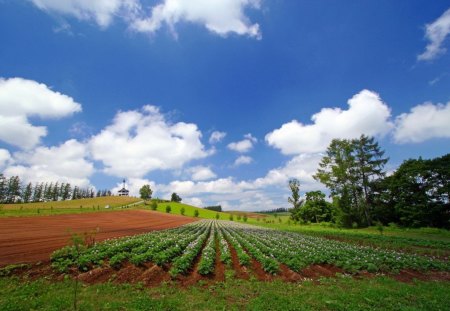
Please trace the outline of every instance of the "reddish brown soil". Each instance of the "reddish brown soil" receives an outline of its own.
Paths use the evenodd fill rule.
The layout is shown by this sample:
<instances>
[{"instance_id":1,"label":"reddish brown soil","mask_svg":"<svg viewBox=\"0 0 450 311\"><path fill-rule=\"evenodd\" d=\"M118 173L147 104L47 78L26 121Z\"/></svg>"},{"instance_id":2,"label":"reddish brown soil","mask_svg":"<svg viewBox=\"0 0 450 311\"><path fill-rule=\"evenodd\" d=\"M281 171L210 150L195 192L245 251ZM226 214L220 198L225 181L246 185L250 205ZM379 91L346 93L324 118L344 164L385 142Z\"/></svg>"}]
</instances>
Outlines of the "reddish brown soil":
<instances>
[{"instance_id":1,"label":"reddish brown soil","mask_svg":"<svg viewBox=\"0 0 450 311\"><path fill-rule=\"evenodd\" d=\"M0 218L0 266L17 263L28 263L48 260L51 252L68 244L72 233L77 233L81 234L99 231L94 236L96 241L112 238L132 235L175 227L195 221L195 218L141 210L129 210L116 212L62 215L33 217Z\"/></svg>"},{"instance_id":2,"label":"reddish brown soil","mask_svg":"<svg viewBox=\"0 0 450 311\"><path fill-rule=\"evenodd\" d=\"M235 275L237 278L244 279L249 279L249 274L247 269L245 266L241 266L239 263L239 261L236 250L228 243L229 248L232 261L232 265L234 272L235 270Z\"/></svg>"}]
</instances>

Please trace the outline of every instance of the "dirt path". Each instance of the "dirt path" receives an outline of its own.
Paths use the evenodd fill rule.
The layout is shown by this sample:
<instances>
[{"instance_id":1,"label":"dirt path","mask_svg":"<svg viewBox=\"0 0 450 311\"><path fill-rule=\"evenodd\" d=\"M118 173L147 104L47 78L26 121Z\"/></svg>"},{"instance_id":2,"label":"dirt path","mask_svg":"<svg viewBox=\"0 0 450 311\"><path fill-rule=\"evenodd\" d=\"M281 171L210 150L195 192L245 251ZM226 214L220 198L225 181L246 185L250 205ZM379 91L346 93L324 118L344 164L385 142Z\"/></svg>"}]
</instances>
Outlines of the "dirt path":
<instances>
[{"instance_id":1,"label":"dirt path","mask_svg":"<svg viewBox=\"0 0 450 311\"><path fill-rule=\"evenodd\" d=\"M81 233L95 231L99 227L99 231L95 236L96 241L117 237L133 235L151 231L176 227L198 220L194 218L149 211L137 210L115 212L78 214L34 217L0 218L0 266L16 263L28 263L48 260L51 252L68 244L71 232Z\"/></svg>"}]
</instances>

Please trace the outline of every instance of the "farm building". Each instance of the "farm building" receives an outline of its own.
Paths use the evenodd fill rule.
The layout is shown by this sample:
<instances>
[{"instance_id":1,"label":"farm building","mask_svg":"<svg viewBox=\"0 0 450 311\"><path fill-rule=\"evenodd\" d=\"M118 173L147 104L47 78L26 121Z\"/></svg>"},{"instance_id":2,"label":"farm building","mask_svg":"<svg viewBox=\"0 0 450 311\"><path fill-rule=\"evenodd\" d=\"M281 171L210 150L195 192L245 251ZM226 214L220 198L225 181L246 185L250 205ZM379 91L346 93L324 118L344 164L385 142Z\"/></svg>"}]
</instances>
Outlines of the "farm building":
<instances>
[{"instance_id":1,"label":"farm building","mask_svg":"<svg viewBox=\"0 0 450 311\"><path fill-rule=\"evenodd\" d=\"M129 189L128 191L125 187L125 178L123 181L123 185L122 189L119 190L118 193L119 196L128 196L129 194Z\"/></svg>"}]
</instances>

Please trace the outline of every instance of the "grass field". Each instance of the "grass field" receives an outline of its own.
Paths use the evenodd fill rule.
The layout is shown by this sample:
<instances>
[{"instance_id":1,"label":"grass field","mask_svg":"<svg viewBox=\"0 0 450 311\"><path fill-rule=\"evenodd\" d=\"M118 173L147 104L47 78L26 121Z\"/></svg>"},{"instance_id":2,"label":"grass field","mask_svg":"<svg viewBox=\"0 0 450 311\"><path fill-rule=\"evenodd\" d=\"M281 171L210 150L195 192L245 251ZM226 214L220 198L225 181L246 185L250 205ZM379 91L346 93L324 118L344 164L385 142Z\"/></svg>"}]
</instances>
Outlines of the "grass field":
<instances>
[{"instance_id":1,"label":"grass field","mask_svg":"<svg viewBox=\"0 0 450 311\"><path fill-rule=\"evenodd\" d=\"M220 219L225 220L229 219L230 214L223 212L217 212L205 209L192 206L187 204L174 202L166 202L162 203L158 203L157 211L166 213L166 207L169 206L171 207L171 213L181 215L181 209L184 208L185 210L184 215L187 216L194 217L196 209L199 213L198 217L206 219L216 219L216 215L218 214Z\"/></svg>"},{"instance_id":2,"label":"grass field","mask_svg":"<svg viewBox=\"0 0 450 311\"><path fill-rule=\"evenodd\" d=\"M139 198L131 197L108 196L106 197L102 197L72 200L47 202L16 204L4 204L0 205L0 217L6 217L35 216L59 214L71 214L91 212L106 211L114 210L123 206L141 201ZM109 210L104 208L109 205Z\"/></svg>"},{"instance_id":3,"label":"grass field","mask_svg":"<svg viewBox=\"0 0 450 311\"><path fill-rule=\"evenodd\" d=\"M182 288L170 282L155 288L145 288L138 284L134 285L107 283L81 287L78 299L79 310L224 310L278 310L282 311L297 310L447 310L450 299L450 286L448 282L424 282L418 281L410 284L402 283L386 277L377 277L370 279L354 279L343 276L331 279L324 279L319 282L286 283L278 282L260 282L255 279L247 280L234 279L229 273L228 278L223 282L210 285L197 284L188 288ZM8 277L0 279L0 309L4 311L23 310L73 310L73 281L50 282L46 280L26 281Z\"/></svg>"}]
</instances>

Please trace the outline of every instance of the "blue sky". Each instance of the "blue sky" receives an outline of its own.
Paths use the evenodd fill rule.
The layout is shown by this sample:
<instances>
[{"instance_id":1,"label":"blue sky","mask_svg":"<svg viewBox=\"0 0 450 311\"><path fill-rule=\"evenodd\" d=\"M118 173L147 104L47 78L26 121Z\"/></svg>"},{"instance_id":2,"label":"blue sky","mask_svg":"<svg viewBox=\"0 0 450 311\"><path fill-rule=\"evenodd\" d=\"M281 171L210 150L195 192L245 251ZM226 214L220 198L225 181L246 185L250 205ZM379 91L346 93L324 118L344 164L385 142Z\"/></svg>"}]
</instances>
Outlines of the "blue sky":
<instances>
[{"instance_id":1,"label":"blue sky","mask_svg":"<svg viewBox=\"0 0 450 311\"><path fill-rule=\"evenodd\" d=\"M134 194L145 183L150 183L157 197L166 197L175 190L187 202L199 205L221 204L228 209L256 210L287 206L287 180L292 177L300 179L303 191L325 189L311 178L326 147L332 138L350 138L365 134L375 136L390 158L387 170L393 170L406 158L443 156L450 150L450 25L449 1L387 1L179 0L109 0L87 1L65 0L1 0L0 5L0 170L6 175L19 175L24 181L57 180L99 188L115 188L123 177Z\"/></svg>"}]
</instances>

